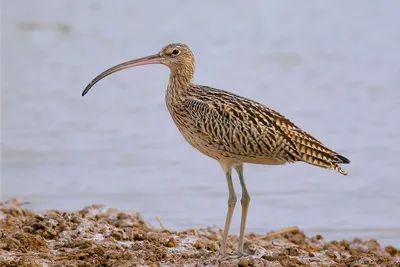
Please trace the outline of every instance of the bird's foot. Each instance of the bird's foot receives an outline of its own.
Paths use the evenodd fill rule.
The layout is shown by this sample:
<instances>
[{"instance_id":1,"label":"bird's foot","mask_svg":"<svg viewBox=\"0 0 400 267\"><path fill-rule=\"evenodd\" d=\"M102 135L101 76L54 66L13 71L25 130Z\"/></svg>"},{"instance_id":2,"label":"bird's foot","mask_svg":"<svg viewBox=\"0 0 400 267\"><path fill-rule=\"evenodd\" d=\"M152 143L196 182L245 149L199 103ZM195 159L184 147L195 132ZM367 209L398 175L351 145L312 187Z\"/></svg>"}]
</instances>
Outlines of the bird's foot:
<instances>
[{"instance_id":1,"label":"bird's foot","mask_svg":"<svg viewBox=\"0 0 400 267\"><path fill-rule=\"evenodd\" d=\"M225 261L231 259L239 259L244 256L248 256L248 254L243 251L237 251L237 253L235 254L226 254L228 253L221 254L221 252L219 252L217 258L219 262Z\"/></svg>"},{"instance_id":2,"label":"bird's foot","mask_svg":"<svg viewBox=\"0 0 400 267\"><path fill-rule=\"evenodd\" d=\"M238 255L224 254L226 255L219 255L218 254L217 259L219 263L232 259L237 259L238 257Z\"/></svg>"},{"instance_id":3,"label":"bird's foot","mask_svg":"<svg viewBox=\"0 0 400 267\"><path fill-rule=\"evenodd\" d=\"M239 258L247 256L248 256L250 255L242 250L238 250L236 254L237 257Z\"/></svg>"},{"instance_id":4,"label":"bird's foot","mask_svg":"<svg viewBox=\"0 0 400 267\"><path fill-rule=\"evenodd\" d=\"M219 252L217 256L217 260L220 262L225 261L231 259L237 258L239 256L235 255L229 254L225 252L226 253L223 253Z\"/></svg>"}]
</instances>

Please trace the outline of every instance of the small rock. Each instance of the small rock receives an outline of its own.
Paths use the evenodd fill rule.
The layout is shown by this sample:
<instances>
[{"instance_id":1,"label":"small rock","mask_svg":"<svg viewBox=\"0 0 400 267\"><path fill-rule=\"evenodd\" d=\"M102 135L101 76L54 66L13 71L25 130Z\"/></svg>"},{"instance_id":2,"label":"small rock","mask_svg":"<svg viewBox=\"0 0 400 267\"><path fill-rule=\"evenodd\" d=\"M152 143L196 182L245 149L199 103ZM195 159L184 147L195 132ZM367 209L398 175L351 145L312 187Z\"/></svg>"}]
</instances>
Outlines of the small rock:
<instances>
[{"instance_id":1,"label":"small rock","mask_svg":"<svg viewBox=\"0 0 400 267\"><path fill-rule=\"evenodd\" d=\"M176 242L175 237L174 239L173 237L169 239L166 245L168 247L176 247L177 245L177 240Z\"/></svg>"},{"instance_id":2,"label":"small rock","mask_svg":"<svg viewBox=\"0 0 400 267\"><path fill-rule=\"evenodd\" d=\"M203 248L205 247L204 244L201 239L198 239L193 245L194 248L198 249L198 250Z\"/></svg>"},{"instance_id":3,"label":"small rock","mask_svg":"<svg viewBox=\"0 0 400 267\"><path fill-rule=\"evenodd\" d=\"M104 255L105 251L104 247L100 245L98 245L94 247L93 250L95 254L100 255Z\"/></svg>"},{"instance_id":4,"label":"small rock","mask_svg":"<svg viewBox=\"0 0 400 267\"><path fill-rule=\"evenodd\" d=\"M133 235L133 239L136 241L142 241L146 239L147 238L145 234L140 233L136 232L134 232Z\"/></svg>"},{"instance_id":5,"label":"small rock","mask_svg":"<svg viewBox=\"0 0 400 267\"><path fill-rule=\"evenodd\" d=\"M120 212L119 212L117 216L117 219L120 220L128 219L129 217L126 213Z\"/></svg>"},{"instance_id":6,"label":"small rock","mask_svg":"<svg viewBox=\"0 0 400 267\"><path fill-rule=\"evenodd\" d=\"M287 251L288 255L293 256L298 256L299 254L299 252L297 248L295 247L291 247L287 248Z\"/></svg>"},{"instance_id":7,"label":"small rock","mask_svg":"<svg viewBox=\"0 0 400 267\"><path fill-rule=\"evenodd\" d=\"M391 246L387 246L386 248L385 246L385 251L391 255L393 257L395 257L398 251L395 247Z\"/></svg>"},{"instance_id":8,"label":"small rock","mask_svg":"<svg viewBox=\"0 0 400 267\"><path fill-rule=\"evenodd\" d=\"M208 242L205 248L210 251L218 251L219 249L219 247L216 242L209 241L211 242Z\"/></svg>"},{"instance_id":9,"label":"small rock","mask_svg":"<svg viewBox=\"0 0 400 267\"><path fill-rule=\"evenodd\" d=\"M255 264L255 259L254 258L250 258L248 261L248 265L250 266L254 266Z\"/></svg>"},{"instance_id":10,"label":"small rock","mask_svg":"<svg viewBox=\"0 0 400 267\"><path fill-rule=\"evenodd\" d=\"M238 266L243 267L247 267L248 265L248 260L244 257L242 257L239 261Z\"/></svg>"},{"instance_id":11,"label":"small rock","mask_svg":"<svg viewBox=\"0 0 400 267\"><path fill-rule=\"evenodd\" d=\"M42 215L38 214L36 214L35 217L35 219L39 221L43 221L44 219L44 217Z\"/></svg>"},{"instance_id":12,"label":"small rock","mask_svg":"<svg viewBox=\"0 0 400 267\"><path fill-rule=\"evenodd\" d=\"M121 241L123 240L123 232L120 230L117 230L113 231L112 235L116 240Z\"/></svg>"},{"instance_id":13,"label":"small rock","mask_svg":"<svg viewBox=\"0 0 400 267\"><path fill-rule=\"evenodd\" d=\"M344 240L343 240L339 242L341 243L339 244L343 247L344 247L345 250L350 250L350 243L348 241Z\"/></svg>"}]
</instances>

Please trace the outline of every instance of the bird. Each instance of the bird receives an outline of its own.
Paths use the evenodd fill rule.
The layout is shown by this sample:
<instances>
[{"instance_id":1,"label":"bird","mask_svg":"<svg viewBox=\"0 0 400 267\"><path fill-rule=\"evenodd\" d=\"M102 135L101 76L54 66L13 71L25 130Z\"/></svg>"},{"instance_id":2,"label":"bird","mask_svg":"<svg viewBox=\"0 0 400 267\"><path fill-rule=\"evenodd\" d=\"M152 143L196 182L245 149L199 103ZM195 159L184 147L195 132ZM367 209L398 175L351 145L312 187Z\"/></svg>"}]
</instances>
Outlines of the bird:
<instances>
[{"instance_id":1,"label":"bird","mask_svg":"<svg viewBox=\"0 0 400 267\"><path fill-rule=\"evenodd\" d=\"M244 164L281 165L286 163L303 162L316 166L337 171L344 176L348 174L339 164L349 164L350 160L329 148L321 142L276 111L260 103L239 95L227 91L193 83L195 68L195 57L188 45L181 43L172 43L163 47L159 53L121 63L102 72L89 83L82 93L84 97L92 87L103 78L118 71L137 66L151 64L161 64L170 68L170 75L165 97L166 106L173 120L181 134L188 143L202 153L218 161L224 172L228 187L228 208L218 256L222 258L229 257L240 257L247 254L244 250L244 244L246 221L250 200L250 196L244 180ZM238 247L235 255L227 255L227 240L233 214L237 200L232 178L233 168L237 173L242 190L241 205L242 209Z\"/></svg>"}]
</instances>

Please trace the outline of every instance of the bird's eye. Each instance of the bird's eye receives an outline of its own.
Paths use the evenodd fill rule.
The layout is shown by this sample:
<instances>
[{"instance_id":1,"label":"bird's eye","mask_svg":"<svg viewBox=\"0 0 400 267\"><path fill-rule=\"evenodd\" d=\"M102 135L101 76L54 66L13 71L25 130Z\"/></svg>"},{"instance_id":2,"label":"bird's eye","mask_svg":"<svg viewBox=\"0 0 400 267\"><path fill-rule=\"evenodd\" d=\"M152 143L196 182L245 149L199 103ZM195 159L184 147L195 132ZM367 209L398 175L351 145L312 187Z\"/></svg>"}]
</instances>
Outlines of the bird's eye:
<instances>
[{"instance_id":1,"label":"bird's eye","mask_svg":"<svg viewBox=\"0 0 400 267\"><path fill-rule=\"evenodd\" d=\"M180 54L180 51L178 49L174 49L172 52L173 56L174 54L175 56Z\"/></svg>"}]
</instances>

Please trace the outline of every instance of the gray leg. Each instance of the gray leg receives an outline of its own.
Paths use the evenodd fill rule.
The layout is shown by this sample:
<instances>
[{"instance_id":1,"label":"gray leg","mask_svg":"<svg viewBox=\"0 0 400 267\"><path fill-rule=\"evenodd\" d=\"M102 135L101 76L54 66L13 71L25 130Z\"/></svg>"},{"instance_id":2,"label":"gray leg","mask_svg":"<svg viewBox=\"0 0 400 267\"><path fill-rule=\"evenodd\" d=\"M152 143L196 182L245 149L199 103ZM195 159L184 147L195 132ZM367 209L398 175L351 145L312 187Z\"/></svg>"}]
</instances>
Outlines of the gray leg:
<instances>
[{"instance_id":1,"label":"gray leg","mask_svg":"<svg viewBox=\"0 0 400 267\"><path fill-rule=\"evenodd\" d=\"M237 199L234 189L234 188L231 175L232 173L232 165L225 163L220 162L221 165L225 172L229 191L228 205L228 209L226 219L223 236L222 242L220 250L220 257L224 257L226 253L226 248L228 235L230 227L232 217L236 203Z\"/></svg>"},{"instance_id":2,"label":"gray leg","mask_svg":"<svg viewBox=\"0 0 400 267\"><path fill-rule=\"evenodd\" d=\"M245 228L248 210L249 205L250 201L250 197L246 187L243 175L243 164L238 164L240 165L235 165L234 167L237 172L239 177L242 190L242 196L241 200L242 210L241 218L240 233L239 239L238 254L241 255L243 254L243 250L244 238Z\"/></svg>"}]
</instances>

